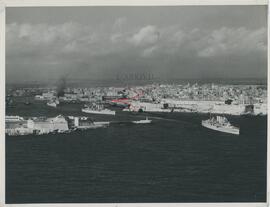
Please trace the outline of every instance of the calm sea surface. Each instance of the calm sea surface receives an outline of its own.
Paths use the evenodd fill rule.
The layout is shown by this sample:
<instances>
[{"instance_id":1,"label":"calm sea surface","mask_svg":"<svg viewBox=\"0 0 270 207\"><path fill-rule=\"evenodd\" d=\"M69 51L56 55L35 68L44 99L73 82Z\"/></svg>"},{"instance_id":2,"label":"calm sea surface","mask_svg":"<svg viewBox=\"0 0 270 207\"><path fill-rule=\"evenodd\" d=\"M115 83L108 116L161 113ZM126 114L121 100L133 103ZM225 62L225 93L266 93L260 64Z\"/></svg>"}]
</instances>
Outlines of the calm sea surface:
<instances>
[{"instance_id":1,"label":"calm sea surface","mask_svg":"<svg viewBox=\"0 0 270 207\"><path fill-rule=\"evenodd\" d=\"M152 113L132 114L120 112L114 117L110 116L93 116L95 120L111 120L122 121L143 119L147 116L154 121L150 125L114 124L106 128L92 129L85 131L54 135L6 137L6 203L28 203L103 202L241 202L262 202L266 200L266 163L267 141L267 117L228 117L233 124L241 128L241 135L237 136L209 130L200 126L201 119L208 119L207 115L178 113ZM7 108L7 115L36 116L54 116L59 114L70 115L83 115L80 111L80 105L74 104L60 106L59 109L50 108L40 101L28 106L18 102L15 108Z\"/></svg>"}]
</instances>

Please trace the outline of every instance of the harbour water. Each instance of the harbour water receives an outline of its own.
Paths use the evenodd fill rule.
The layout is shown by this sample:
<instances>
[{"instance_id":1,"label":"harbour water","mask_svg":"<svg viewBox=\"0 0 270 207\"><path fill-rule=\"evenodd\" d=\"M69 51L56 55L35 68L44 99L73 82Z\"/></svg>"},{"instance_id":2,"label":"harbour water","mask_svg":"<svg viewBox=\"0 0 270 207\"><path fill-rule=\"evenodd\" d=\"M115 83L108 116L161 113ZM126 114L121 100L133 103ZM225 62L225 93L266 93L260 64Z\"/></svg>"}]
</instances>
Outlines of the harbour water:
<instances>
[{"instance_id":1,"label":"harbour water","mask_svg":"<svg viewBox=\"0 0 270 207\"><path fill-rule=\"evenodd\" d=\"M231 123L241 129L239 136L214 131L201 127L201 121L209 116L193 113L141 113L135 114L117 111L116 116L92 115L95 120L115 120L119 121L144 119L147 115L153 122L147 125L125 124L113 124L106 128L91 129L84 131L67 134L44 135L38 136L31 135L14 137L6 136L6 203L65 203L72 202L76 203L87 202L91 203L122 202L266 202L266 163L267 141L267 116L228 116ZM51 108L40 102L29 105L18 102L15 108L7 108L7 115L32 116L83 115L80 106L75 104L64 105L58 108Z\"/></svg>"}]
</instances>

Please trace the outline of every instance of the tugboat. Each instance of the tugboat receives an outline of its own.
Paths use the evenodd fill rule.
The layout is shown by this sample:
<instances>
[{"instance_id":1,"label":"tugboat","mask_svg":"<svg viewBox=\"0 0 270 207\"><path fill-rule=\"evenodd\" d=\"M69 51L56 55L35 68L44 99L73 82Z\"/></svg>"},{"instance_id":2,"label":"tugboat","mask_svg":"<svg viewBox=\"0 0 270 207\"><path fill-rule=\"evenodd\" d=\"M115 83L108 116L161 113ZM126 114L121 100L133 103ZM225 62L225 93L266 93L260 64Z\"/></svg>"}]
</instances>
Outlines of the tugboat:
<instances>
[{"instance_id":1,"label":"tugboat","mask_svg":"<svg viewBox=\"0 0 270 207\"><path fill-rule=\"evenodd\" d=\"M230 133L232 134L239 135L240 133L240 129L236 127L231 125L229 121L228 121L226 117L222 116L215 116L217 117L213 117L207 120L203 120L201 124L202 124L202 126L210 129L226 133Z\"/></svg>"}]
</instances>

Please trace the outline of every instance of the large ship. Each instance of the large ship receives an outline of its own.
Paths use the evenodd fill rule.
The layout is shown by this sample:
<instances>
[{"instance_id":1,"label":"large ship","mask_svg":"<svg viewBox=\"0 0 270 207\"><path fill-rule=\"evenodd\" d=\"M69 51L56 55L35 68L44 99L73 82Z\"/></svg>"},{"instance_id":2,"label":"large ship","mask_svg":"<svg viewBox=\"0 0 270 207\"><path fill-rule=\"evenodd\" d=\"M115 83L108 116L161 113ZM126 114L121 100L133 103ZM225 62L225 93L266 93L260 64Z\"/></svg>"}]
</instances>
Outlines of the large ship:
<instances>
[{"instance_id":1,"label":"large ship","mask_svg":"<svg viewBox=\"0 0 270 207\"><path fill-rule=\"evenodd\" d=\"M232 134L239 135L240 133L240 132L239 128L236 127L231 125L229 121L228 121L226 117L220 116L215 116L217 117L213 117L207 120L203 120L201 124L205 127L210 129L226 133L230 133Z\"/></svg>"},{"instance_id":2,"label":"large ship","mask_svg":"<svg viewBox=\"0 0 270 207\"><path fill-rule=\"evenodd\" d=\"M88 106L82 109L82 112L86 113L97 114L111 115L115 115L116 114L115 111L110 110L103 107L105 106L97 104L93 104L90 106Z\"/></svg>"}]
</instances>

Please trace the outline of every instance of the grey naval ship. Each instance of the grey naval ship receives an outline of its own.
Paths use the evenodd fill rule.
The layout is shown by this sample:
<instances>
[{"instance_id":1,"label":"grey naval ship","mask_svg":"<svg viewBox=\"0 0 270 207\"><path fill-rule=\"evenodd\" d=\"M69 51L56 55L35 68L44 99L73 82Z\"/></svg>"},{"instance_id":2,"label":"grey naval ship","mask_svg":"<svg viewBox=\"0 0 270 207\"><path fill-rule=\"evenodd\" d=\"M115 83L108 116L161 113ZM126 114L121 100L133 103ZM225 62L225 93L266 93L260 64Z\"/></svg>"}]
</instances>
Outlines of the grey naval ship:
<instances>
[{"instance_id":1,"label":"grey naval ship","mask_svg":"<svg viewBox=\"0 0 270 207\"><path fill-rule=\"evenodd\" d=\"M226 133L230 133L232 134L239 135L240 133L240 129L230 124L230 123L226 117L220 116L215 116L217 117L213 117L207 120L203 120L201 124L202 124L202 126L210 129Z\"/></svg>"}]
</instances>

